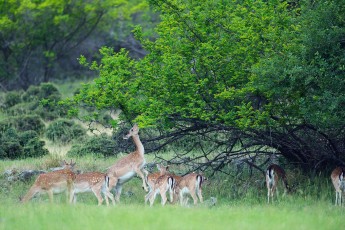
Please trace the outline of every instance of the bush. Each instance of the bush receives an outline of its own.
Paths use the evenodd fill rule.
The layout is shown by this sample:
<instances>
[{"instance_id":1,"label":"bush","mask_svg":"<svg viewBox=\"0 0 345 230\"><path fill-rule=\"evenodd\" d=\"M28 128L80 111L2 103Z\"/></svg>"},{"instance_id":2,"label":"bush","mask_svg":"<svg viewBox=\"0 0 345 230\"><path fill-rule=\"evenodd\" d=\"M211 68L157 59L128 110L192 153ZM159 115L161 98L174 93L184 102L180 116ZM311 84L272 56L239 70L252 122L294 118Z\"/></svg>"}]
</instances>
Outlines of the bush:
<instances>
[{"instance_id":1,"label":"bush","mask_svg":"<svg viewBox=\"0 0 345 230\"><path fill-rule=\"evenodd\" d=\"M102 136L97 136L91 137L85 142L86 143L73 145L68 154L69 157L78 157L82 156L91 155L95 157L105 157L115 155L114 141L109 137L105 135L100 135Z\"/></svg>"},{"instance_id":2,"label":"bush","mask_svg":"<svg viewBox=\"0 0 345 230\"><path fill-rule=\"evenodd\" d=\"M28 144L28 142L32 139L38 138L39 137L37 132L33 130L27 130L29 131L25 131L20 134L19 135L19 140L20 144L24 146L24 145Z\"/></svg>"},{"instance_id":3,"label":"bush","mask_svg":"<svg viewBox=\"0 0 345 230\"><path fill-rule=\"evenodd\" d=\"M79 125L72 121L64 119L57 119L59 120L54 121L50 124L46 130L45 134L48 139L52 141L56 141L64 143L69 142L74 139L76 139L85 135L86 134L86 130L84 129Z\"/></svg>"},{"instance_id":4,"label":"bush","mask_svg":"<svg viewBox=\"0 0 345 230\"><path fill-rule=\"evenodd\" d=\"M58 90L53 84L49 83L43 83L38 86L30 86L28 90L22 94L22 98L24 102L24 106L16 107L13 108L8 112L13 115L32 113L34 112L46 120L53 120L62 116L66 115L67 113L64 108L58 106L58 102L62 99L61 93Z\"/></svg>"},{"instance_id":5,"label":"bush","mask_svg":"<svg viewBox=\"0 0 345 230\"><path fill-rule=\"evenodd\" d=\"M61 95L57 88L52 84L50 83L42 83L41 85L37 86L30 86L27 91L23 94L22 99L23 97L23 101L28 102L36 101L37 103L41 100L44 99L59 100L61 99Z\"/></svg>"},{"instance_id":6,"label":"bush","mask_svg":"<svg viewBox=\"0 0 345 230\"><path fill-rule=\"evenodd\" d=\"M9 92L5 94L4 102L4 106L6 109L11 107L17 104L22 102L21 95L23 93L19 92L14 91L10 92Z\"/></svg>"},{"instance_id":7,"label":"bush","mask_svg":"<svg viewBox=\"0 0 345 230\"><path fill-rule=\"evenodd\" d=\"M38 135L35 131L28 131L18 134L17 130L12 127L8 127L4 132L0 131L0 159L21 159L27 157L37 157L42 156L47 154L49 152L44 148L44 142L39 140Z\"/></svg>"},{"instance_id":8,"label":"bush","mask_svg":"<svg viewBox=\"0 0 345 230\"><path fill-rule=\"evenodd\" d=\"M25 116L21 116L15 117L10 120L12 120L11 122L15 128L19 131L24 131L33 130L37 132L38 133L42 133L45 127L44 123L38 115L23 115Z\"/></svg>"},{"instance_id":9,"label":"bush","mask_svg":"<svg viewBox=\"0 0 345 230\"><path fill-rule=\"evenodd\" d=\"M47 149L44 148L45 142L40 140L36 137L37 138L29 139L28 141L25 145L23 149L23 153L25 158L28 157L40 157L45 155L49 153Z\"/></svg>"}]
</instances>

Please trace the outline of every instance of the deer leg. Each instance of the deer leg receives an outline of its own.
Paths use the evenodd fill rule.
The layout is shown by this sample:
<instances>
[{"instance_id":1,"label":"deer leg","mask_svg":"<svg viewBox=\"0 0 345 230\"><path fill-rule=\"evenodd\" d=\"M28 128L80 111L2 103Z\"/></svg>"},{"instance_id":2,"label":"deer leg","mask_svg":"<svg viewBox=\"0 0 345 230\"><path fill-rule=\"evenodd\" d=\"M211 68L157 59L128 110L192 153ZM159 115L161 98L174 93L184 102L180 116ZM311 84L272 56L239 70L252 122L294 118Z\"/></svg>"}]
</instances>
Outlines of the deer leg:
<instances>
[{"instance_id":1,"label":"deer leg","mask_svg":"<svg viewBox=\"0 0 345 230\"><path fill-rule=\"evenodd\" d=\"M202 190L200 187L197 192L198 198L199 196L200 203L204 203L203 202Z\"/></svg>"},{"instance_id":2,"label":"deer leg","mask_svg":"<svg viewBox=\"0 0 345 230\"><path fill-rule=\"evenodd\" d=\"M153 204L157 194L157 191L152 191L149 197L150 206L151 208Z\"/></svg>"},{"instance_id":3,"label":"deer leg","mask_svg":"<svg viewBox=\"0 0 345 230\"><path fill-rule=\"evenodd\" d=\"M115 205L115 201L114 197L112 193L108 191L105 191L106 196L111 199L113 205Z\"/></svg>"},{"instance_id":4,"label":"deer leg","mask_svg":"<svg viewBox=\"0 0 345 230\"><path fill-rule=\"evenodd\" d=\"M150 197L153 191L152 190L151 188L150 190L145 196L145 206L149 200Z\"/></svg>"},{"instance_id":5,"label":"deer leg","mask_svg":"<svg viewBox=\"0 0 345 230\"><path fill-rule=\"evenodd\" d=\"M122 191L122 185L118 184L117 183L115 190L116 190L115 194L115 198L116 202L118 202L119 204L120 200L120 196Z\"/></svg>"},{"instance_id":6,"label":"deer leg","mask_svg":"<svg viewBox=\"0 0 345 230\"><path fill-rule=\"evenodd\" d=\"M192 196L194 204L195 206L197 203L198 199L196 195L195 191L191 190L190 193L191 197Z\"/></svg>"},{"instance_id":7,"label":"deer leg","mask_svg":"<svg viewBox=\"0 0 345 230\"><path fill-rule=\"evenodd\" d=\"M96 197L98 201L98 206L102 205L103 201L103 199L101 193L101 189L99 188L92 187L94 188L91 189L94 194Z\"/></svg>"},{"instance_id":8,"label":"deer leg","mask_svg":"<svg viewBox=\"0 0 345 230\"><path fill-rule=\"evenodd\" d=\"M160 192L161 198L161 202L162 206L164 206L167 200L166 193L165 189L164 192L162 189Z\"/></svg>"},{"instance_id":9,"label":"deer leg","mask_svg":"<svg viewBox=\"0 0 345 230\"><path fill-rule=\"evenodd\" d=\"M136 172L138 176L140 176L143 182L143 187L146 192L147 192L149 191L146 184L146 178L140 168L136 168L135 171Z\"/></svg>"},{"instance_id":10,"label":"deer leg","mask_svg":"<svg viewBox=\"0 0 345 230\"><path fill-rule=\"evenodd\" d=\"M339 195L339 205L342 206L342 192L340 190Z\"/></svg>"},{"instance_id":11,"label":"deer leg","mask_svg":"<svg viewBox=\"0 0 345 230\"><path fill-rule=\"evenodd\" d=\"M180 191L179 197L180 201L180 205L183 206L184 205L183 200L184 199L184 195L182 191Z\"/></svg>"},{"instance_id":12,"label":"deer leg","mask_svg":"<svg viewBox=\"0 0 345 230\"><path fill-rule=\"evenodd\" d=\"M27 193L21 200L22 203L24 203L31 199L32 197L40 191L40 189L35 186L32 186Z\"/></svg>"},{"instance_id":13,"label":"deer leg","mask_svg":"<svg viewBox=\"0 0 345 230\"><path fill-rule=\"evenodd\" d=\"M50 189L48 190L47 191L49 198L50 202L53 203L53 190ZM68 201L68 200L67 199L67 201Z\"/></svg>"},{"instance_id":14,"label":"deer leg","mask_svg":"<svg viewBox=\"0 0 345 230\"><path fill-rule=\"evenodd\" d=\"M170 198L169 196L170 200L170 203L173 203L174 199L174 194L172 189L170 187L169 190L169 194Z\"/></svg>"},{"instance_id":15,"label":"deer leg","mask_svg":"<svg viewBox=\"0 0 345 230\"><path fill-rule=\"evenodd\" d=\"M77 197L75 193L73 196L73 203L76 204L77 202Z\"/></svg>"}]
</instances>

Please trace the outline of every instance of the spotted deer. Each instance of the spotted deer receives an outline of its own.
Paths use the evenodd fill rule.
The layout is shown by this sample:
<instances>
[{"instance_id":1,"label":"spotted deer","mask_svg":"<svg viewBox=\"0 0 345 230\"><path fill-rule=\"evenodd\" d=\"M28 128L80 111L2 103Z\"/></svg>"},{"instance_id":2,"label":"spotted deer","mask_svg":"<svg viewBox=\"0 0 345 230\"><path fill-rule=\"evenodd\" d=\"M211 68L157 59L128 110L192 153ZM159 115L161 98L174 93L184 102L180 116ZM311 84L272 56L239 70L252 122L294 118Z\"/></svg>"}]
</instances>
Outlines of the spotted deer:
<instances>
[{"instance_id":1,"label":"spotted deer","mask_svg":"<svg viewBox=\"0 0 345 230\"><path fill-rule=\"evenodd\" d=\"M109 178L106 174L98 172L89 172L85 173L77 174L75 180L74 179L73 196L73 200L75 204L77 199L76 194L80 193L89 192L93 192L96 197L98 201L98 205L101 205L103 202L102 192L105 197L106 203L108 206L109 204L108 198L110 198L114 206L115 204L114 197L112 193L110 192L108 187L109 183Z\"/></svg>"},{"instance_id":2,"label":"spotted deer","mask_svg":"<svg viewBox=\"0 0 345 230\"><path fill-rule=\"evenodd\" d=\"M202 185L206 179L202 174L200 174L193 172L182 177L178 183L177 182L175 191L178 196L179 196L180 204L182 205L186 205L188 200L186 199L185 198L185 194L190 194L193 199L194 205L196 205L198 201L198 197L201 204L202 203L203 203L202 189Z\"/></svg>"},{"instance_id":3,"label":"spotted deer","mask_svg":"<svg viewBox=\"0 0 345 230\"><path fill-rule=\"evenodd\" d=\"M159 171L154 173L148 174L146 178L147 186L148 184L149 191L145 197L145 205L149 199L151 192L152 192L156 181L159 177L164 175L168 173L169 167L170 166L164 166L160 164L157 164L156 166Z\"/></svg>"},{"instance_id":4,"label":"spotted deer","mask_svg":"<svg viewBox=\"0 0 345 230\"><path fill-rule=\"evenodd\" d=\"M345 169L342 167L337 167L332 171L331 175L331 179L336 192L336 194L335 205L339 205L341 206L343 202L342 200L345 190L345 181L344 177Z\"/></svg>"},{"instance_id":5,"label":"spotted deer","mask_svg":"<svg viewBox=\"0 0 345 230\"><path fill-rule=\"evenodd\" d=\"M38 193L48 193L49 198L52 203L53 201L53 194L60 193L66 191L67 202L72 203L73 197L73 183L75 179L75 173L72 171L76 163L68 163L65 161L62 162L63 169L58 170L46 173L40 174L32 186L27 193L21 200L22 203L29 201L32 197Z\"/></svg>"},{"instance_id":6,"label":"spotted deer","mask_svg":"<svg viewBox=\"0 0 345 230\"><path fill-rule=\"evenodd\" d=\"M115 195L115 201L119 202L123 184L128 181L136 175L140 176L143 182L143 187L147 193L148 189L146 183L146 179L143 173L143 168L146 162L144 156L144 147L138 135L139 131L139 127L135 124L129 131L129 133L123 139L128 139L132 137L136 147L135 151L125 156L120 159L113 165L108 169L107 174L109 177L109 188L110 190L115 187L116 192Z\"/></svg>"},{"instance_id":7,"label":"spotted deer","mask_svg":"<svg viewBox=\"0 0 345 230\"><path fill-rule=\"evenodd\" d=\"M289 192L289 186L287 182L287 179L286 174L284 169L278 165L274 164L273 164L269 166L266 171L266 184L268 192L267 195L267 202L270 203L270 198L272 203L273 202L273 198L275 191L277 194L278 197L278 190L277 188L279 180L282 180L284 187L284 193L285 195L288 190Z\"/></svg>"},{"instance_id":8,"label":"spotted deer","mask_svg":"<svg viewBox=\"0 0 345 230\"><path fill-rule=\"evenodd\" d=\"M161 204L164 206L167 200L166 193L168 190L169 192L170 198L170 202L174 201L173 200L173 192L175 184L175 179L170 175L166 174L159 177L158 177L153 186L152 191L148 194L148 198L150 202L150 206L152 206L156 197L157 194L159 193L161 196Z\"/></svg>"}]
</instances>

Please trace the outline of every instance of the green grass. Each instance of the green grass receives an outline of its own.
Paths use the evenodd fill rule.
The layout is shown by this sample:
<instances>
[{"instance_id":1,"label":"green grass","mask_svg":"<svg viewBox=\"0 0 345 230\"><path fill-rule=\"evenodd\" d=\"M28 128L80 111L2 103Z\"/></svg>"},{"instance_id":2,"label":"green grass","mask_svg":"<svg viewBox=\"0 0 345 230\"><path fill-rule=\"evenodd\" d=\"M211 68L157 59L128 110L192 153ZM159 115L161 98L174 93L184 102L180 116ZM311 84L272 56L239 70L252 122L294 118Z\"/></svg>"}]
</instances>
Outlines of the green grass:
<instances>
[{"instance_id":1,"label":"green grass","mask_svg":"<svg viewBox=\"0 0 345 230\"><path fill-rule=\"evenodd\" d=\"M160 204L160 198L157 198L153 207L145 206L143 200L145 193L141 187L141 182L140 178L135 178L124 185L120 204L108 207L104 204L99 207L96 199L92 193L78 194L78 202L75 206L66 204L65 194L54 195L54 204L50 203L47 195L36 196L25 205L18 203L18 198L26 193L32 184L35 178L27 182L15 181L9 183L3 175L4 170L14 168L19 171L23 169L45 169L53 166L60 160L50 156L39 159L32 159L9 161L0 161L0 229L98 229L209 229L213 230L218 229L342 229L345 215L345 208L334 207L334 192L328 178L323 177L305 178L299 185L296 193L281 198L273 204L267 205L266 200L266 190L261 182L256 184L253 182L259 180L261 176L253 176L245 180L235 181L230 176L218 175L210 179L210 184L206 184L203 190L204 199L208 200L212 196L217 197L218 201L217 205L213 207L203 205L184 207L168 204L162 208ZM78 168L85 171L103 171L115 162L117 158L98 158L84 157L76 160ZM148 162L153 161L152 156L148 156ZM296 173L296 178L303 178Z\"/></svg>"},{"instance_id":2,"label":"green grass","mask_svg":"<svg viewBox=\"0 0 345 230\"><path fill-rule=\"evenodd\" d=\"M221 204L213 208L198 207L186 208L169 205L162 207L157 203L154 207L148 207L141 204L121 204L114 207L99 206L88 204L79 204L72 206L66 204L32 203L25 205L7 203L3 203L0 208L0 229L213 229L211 230L220 229L339 229L343 226L344 210L341 208L336 208L330 204L316 202L312 204L304 204L296 201L291 203L283 203L275 205L260 204L256 205L249 205L243 204L239 205Z\"/></svg>"}]
</instances>

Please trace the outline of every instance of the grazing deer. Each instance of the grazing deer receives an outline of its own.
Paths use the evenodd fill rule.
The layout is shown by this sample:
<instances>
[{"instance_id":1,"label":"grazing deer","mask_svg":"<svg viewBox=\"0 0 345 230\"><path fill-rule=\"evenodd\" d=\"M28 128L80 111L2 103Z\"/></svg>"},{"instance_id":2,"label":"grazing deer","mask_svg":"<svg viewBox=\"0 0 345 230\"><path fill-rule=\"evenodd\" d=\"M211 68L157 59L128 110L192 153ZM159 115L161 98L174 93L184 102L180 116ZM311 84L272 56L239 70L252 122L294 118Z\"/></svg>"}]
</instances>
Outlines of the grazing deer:
<instances>
[{"instance_id":1,"label":"grazing deer","mask_svg":"<svg viewBox=\"0 0 345 230\"><path fill-rule=\"evenodd\" d=\"M203 203L202 190L202 185L203 183L206 179L203 175L196 173L193 172L182 177L178 183L176 185L176 191L175 191L179 196L181 206L182 205L186 205L186 204L188 200L187 199L185 200L184 198L185 194L189 193L192 197L195 205L197 204L199 197L200 203Z\"/></svg>"},{"instance_id":2,"label":"grazing deer","mask_svg":"<svg viewBox=\"0 0 345 230\"><path fill-rule=\"evenodd\" d=\"M161 196L161 204L164 206L167 200L166 193L168 190L169 192L170 198L170 202L174 201L173 200L173 192L175 184L175 179L171 176L167 174L165 175L159 176L155 182L151 192L148 194L148 198L150 202L150 206L152 206L156 197L156 196L159 192Z\"/></svg>"},{"instance_id":3,"label":"grazing deer","mask_svg":"<svg viewBox=\"0 0 345 230\"><path fill-rule=\"evenodd\" d=\"M101 193L103 193L108 207L109 203L108 198L110 198L114 206L115 204L114 197L112 193L110 192L108 187L109 183L109 178L106 174L98 172L87 172L89 173L85 173L77 174L75 180L74 179L73 196L73 200L75 204L77 199L76 194L78 193L89 192L93 192L96 197L97 197L98 201L98 205L101 205L103 203L103 199Z\"/></svg>"},{"instance_id":4,"label":"grazing deer","mask_svg":"<svg viewBox=\"0 0 345 230\"><path fill-rule=\"evenodd\" d=\"M272 202L273 202L273 198L275 191L277 194L278 197L278 188L277 190L278 181L281 179L283 183L284 187L284 195L288 190L289 192L289 186L288 186L286 174L283 168L275 164L273 164L269 166L266 171L266 184L268 192L267 194L268 204L270 201L270 197Z\"/></svg>"},{"instance_id":5,"label":"grazing deer","mask_svg":"<svg viewBox=\"0 0 345 230\"><path fill-rule=\"evenodd\" d=\"M128 134L123 138L128 140L131 136L136 146L136 150L135 151L120 159L113 165L109 169L107 173L109 177L109 187L110 191L115 185L116 194L115 199L118 203L121 193L122 189L122 185L128 181L136 175L136 174L142 178L143 183L143 187L147 193L148 189L146 183L146 179L143 173L143 168L146 162L144 156L144 147L140 140L138 133L140 128L135 124L130 130Z\"/></svg>"},{"instance_id":6,"label":"grazing deer","mask_svg":"<svg viewBox=\"0 0 345 230\"><path fill-rule=\"evenodd\" d=\"M67 202L72 203L73 197L73 183L75 179L75 175L73 171L72 171L76 163L68 163L65 161L63 161L63 169L42 174L40 174L32 186L27 193L21 200L22 203L24 203L31 199L35 194L40 193L44 193L44 192L48 193L50 201L53 202L53 193L60 193L66 190Z\"/></svg>"},{"instance_id":7,"label":"grazing deer","mask_svg":"<svg viewBox=\"0 0 345 230\"><path fill-rule=\"evenodd\" d=\"M147 195L145 195L145 204L146 204L150 196L151 192L152 192L157 179L161 176L162 176L168 173L169 166L165 166L158 164L156 166L159 171L154 173L148 174L146 180L147 184L149 188L149 191Z\"/></svg>"},{"instance_id":8,"label":"grazing deer","mask_svg":"<svg viewBox=\"0 0 345 230\"><path fill-rule=\"evenodd\" d=\"M337 167L332 171L331 176L332 182L336 191L336 196L335 205L342 205L342 198L345 191L345 181L344 177L345 169L342 167Z\"/></svg>"}]
</instances>

